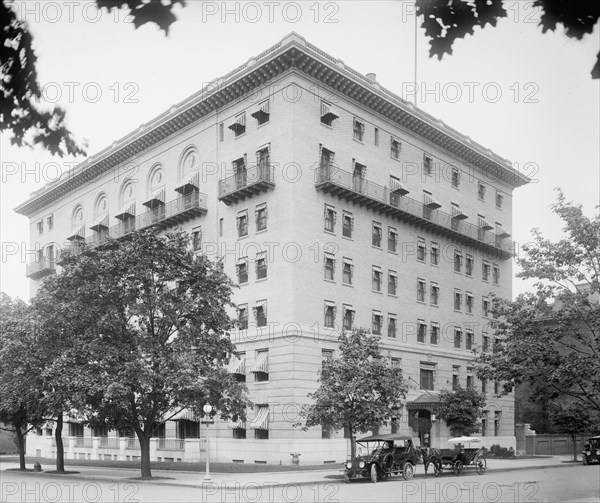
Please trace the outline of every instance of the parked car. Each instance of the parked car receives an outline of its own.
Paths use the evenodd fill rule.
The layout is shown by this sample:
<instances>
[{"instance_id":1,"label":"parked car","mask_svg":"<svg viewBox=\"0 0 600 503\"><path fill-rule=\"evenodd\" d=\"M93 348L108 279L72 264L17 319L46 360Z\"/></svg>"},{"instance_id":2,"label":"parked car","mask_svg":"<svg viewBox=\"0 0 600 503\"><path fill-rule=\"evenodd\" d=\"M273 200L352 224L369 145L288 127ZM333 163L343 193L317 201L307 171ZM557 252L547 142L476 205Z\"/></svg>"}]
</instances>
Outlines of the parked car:
<instances>
[{"instance_id":1,"label":"parked car","mask_svg":"<svg viewBox=\"0 0 600 503\"><path fill-rule=\"evenodd\" d=\"M413 446L411 437L395 434L375 435L357 440L357 450L365 454L360 454L346 462L344 472L344 481L349 482L354 478L359 476L371 479L374 483L395 474L401 473L405 480L409 480L413 478L416 465L419 459L419 451Z\"/></svg>"},{"instance_id":2,"label":"parked car","mask_svg":"<svg viewBox=\"0 0 600 503\"><path fill-rule=\"evenodd\" d=\"M583 464L587 465L591 463L598 462L600 463L600 436L596 436L594 437L588 438L587 442L584 444L583 453Z\"/></svg>"}]
</instances>

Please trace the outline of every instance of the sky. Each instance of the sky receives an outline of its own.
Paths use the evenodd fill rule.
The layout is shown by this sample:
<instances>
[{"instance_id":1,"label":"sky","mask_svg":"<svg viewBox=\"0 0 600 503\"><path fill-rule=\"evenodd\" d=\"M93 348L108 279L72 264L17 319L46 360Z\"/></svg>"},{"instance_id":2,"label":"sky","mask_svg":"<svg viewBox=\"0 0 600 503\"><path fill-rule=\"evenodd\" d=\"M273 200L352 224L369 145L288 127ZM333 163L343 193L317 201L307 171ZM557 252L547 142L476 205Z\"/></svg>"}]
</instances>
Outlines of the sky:
<instances>
[{"instance_id":1,"label":"sky","mask_svg":"<svg viewBox=\"0 0 600 503\"><path fill-rule=\"evenodd\" d=\"M538 227L549 239L560 239L562 224L549 207L556 199L555 187L561 187L567 199L583 205L584 211L591 216L600 198L600 83L589 76L600 46L599 28L580 41L567 38L562 29L544 34L537 25L540 15L529 1L505 1L509 17L454 43L453 54L440 60L428 56L428 42L421 28L416 29L413 2L364 0L342 1L276 1L222 2L188 0L186 8L175 8L176 20L167 37L154 26L146 25L136 31L125 11L98 11L91 1L29 1L15 4L33 34L44 106L62 105L67 111L68 125L78 139L87 139L91 156L201 88L206 83L234 69L293 31L362 74L375 73L379 83L486 147L510 161L533 181L513 193L513 238L520 245L531 240L531 229ZM29 299L29 281L25 276L25 264L29 260L28 221L12 210L33 192L56 177L58 168L66 169L79 159L60 159L42 150L12 147L7 133L0 138L1 183L0 188L0 238L1 242L0 289L13 297ZM512 281L514 296L531 288L531 284L516 278Z\"/></svg>"}]
</instances>

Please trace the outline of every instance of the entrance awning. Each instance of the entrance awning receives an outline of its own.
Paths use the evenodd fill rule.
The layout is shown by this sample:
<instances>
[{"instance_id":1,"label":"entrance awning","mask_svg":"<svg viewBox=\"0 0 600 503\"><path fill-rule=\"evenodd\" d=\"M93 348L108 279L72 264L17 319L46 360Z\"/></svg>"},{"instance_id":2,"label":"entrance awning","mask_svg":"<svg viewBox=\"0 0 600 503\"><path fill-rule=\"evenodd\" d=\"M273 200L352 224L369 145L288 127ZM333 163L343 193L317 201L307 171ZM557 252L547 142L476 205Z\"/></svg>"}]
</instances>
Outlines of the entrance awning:
<instances>
[{"instance_id":1,"label":"entrance awning","mask_svg":"<svg viewBox=\"0 0 600 503\"><path fill-rule=\"evenodd\" d=\"M437 407L439 403L439 395L433 392L428 393L423 393L411 401L406 403L406 407L408 411L427 410L431 412L436 412Z\"/></svg>"}]
</instances>

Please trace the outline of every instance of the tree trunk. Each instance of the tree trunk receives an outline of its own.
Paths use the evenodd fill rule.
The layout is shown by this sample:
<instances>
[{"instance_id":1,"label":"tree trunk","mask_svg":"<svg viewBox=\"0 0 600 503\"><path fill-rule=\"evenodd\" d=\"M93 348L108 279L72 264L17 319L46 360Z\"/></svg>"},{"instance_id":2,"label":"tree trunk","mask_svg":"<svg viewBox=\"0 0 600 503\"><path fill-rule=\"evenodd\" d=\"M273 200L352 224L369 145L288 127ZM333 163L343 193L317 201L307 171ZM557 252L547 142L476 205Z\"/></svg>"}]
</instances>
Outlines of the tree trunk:
<instances>
[{"instance_id":1,"label":"tree trunk","mask_svg":"<svg viewBox=\"0 0 600 503\"><path fill-rule=\"evenodd\" d=\"M150 459L150 437L145 435L144 433L137 433L138 439L140 445L141 457L141 475L144 479L148 478L152 478Z\"/></svg>"},{"instance_id":2,"label":"tree trunk","mask_svg":"<svg viewBox=\"0 0 600 503\"><path fill-rule=\"evenodd\" d=\"M355 459L356 455L356 446L354 433L352 427L352 426L349 422L348 425L348 430L350 435L351 453L351 460Z\"/></svg>"},{"instance_id":3,"label":"tree trunk","mask_svg":"<svg viewBox=\"0 0 600 503\"><path fill-rule=\"evenodd\" d=\"M571 434L571 436L573 444L573 461L576 462L578 461L577 456L577 449L576 436L575 434Z\"/></svg>"},{"instance_id":4,"label":"tree trunk","mask_svg":"<svg viewBox=\"0 0 600 503\"><path fill-rule=\"evenodd\" d=\"M19 426L15 430L17 438L17 443L19 455L20 470L26 470L25 457L25 440L23 432Z\"/></svg>"},{"instance_id":5,"label":"tree trunk","mask_svg":"<svg viewBox=\"0 0 600 503\"><path fill-rule=\"evenodd\" d=\"M63 420L62 411L57 415L55 435L56 447L56 471L60 473L65 473L64 456L64 449L62 437L63 425Z\"/></svg>"}]
</instances>

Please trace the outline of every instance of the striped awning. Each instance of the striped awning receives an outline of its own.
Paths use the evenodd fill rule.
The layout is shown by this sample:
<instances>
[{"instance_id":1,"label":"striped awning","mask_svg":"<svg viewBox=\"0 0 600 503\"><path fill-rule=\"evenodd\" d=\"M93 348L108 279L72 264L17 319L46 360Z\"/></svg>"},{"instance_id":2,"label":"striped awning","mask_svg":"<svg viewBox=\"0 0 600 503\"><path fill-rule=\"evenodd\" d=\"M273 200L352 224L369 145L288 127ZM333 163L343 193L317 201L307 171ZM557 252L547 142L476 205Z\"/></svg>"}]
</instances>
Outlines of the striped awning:
<instances>
[{"instance_id":1,"label":"striped awning","mask_svg":"<svg viewBox=\"0 0 600 503\"><path fill-rule=\"evenodd\" d=\"M165 203L165 191L164 187L157 190L152 194L150 198L143 202L143 205L152 208Z\"/></svg>"},{"instance_id":2,"label":"striped awning","mask_svg":"<svg viewBox=\"0 0 600 503\"><path fill-rule=\"evenodd\" d=\"M175 187L175 191L180 193L184 193L190 189L199 189L200 183L200 174L201 173L197 172L187 176L179 185Z\"/></svg>"},{"instance_id":3,"label":"striped awning","mask_svg":"<svg viewBox=\"0 0 600 503\"><path fill-rule=\"evenodd\" d=\"M327 103L321 102L321 118L323 118L327 120L331 120L339 118L339 116L335 111L333 107Z\"/></svg>"},{"instance_id":4,"label":"striped awning","mask_svg":"<svg viewBox=\"0 0 600 503\"><path fill-rule=\"evenodd\" d=\"M237 422L231 422L228 426L229 429L246 429L246 422L242 420L238 420Z\"/></svg>"},{"instance_id":5,"label":"striped awning","mask_svg":"<svg viewBox=\"0 0 600 503\"><path fill-rule=\"evenodd\" d=\"M510 234L504 230L501 226L497 226L496 229L496 235L501 238L506 238L510 237Z\"/></svg>"},{"instance_id":6,"label":"striped awning","mask_svg":"<svg viewBox=\"0 0 600 503\"><path fill-rule=\"evenodd\" d=\"M246 374L246 358L244 355L241 359L236 357L230 362L228 369L229 373L233 374L237 374L244 375Z\"/></svg>"},{"instance_id":7,"label":"striped awning","mask_svg":"<svg viewBox=\"0 0 600 503\"><path fill-rule=\"evenodd\" d=\"M133 203L129 203L122 208L115 216L115 218L116 218L123 221L135 216L136 212L135 211L136 202L131 202Z\"/></svg>"},{"instance_id":8,"label":"striped awning","mask_svg":"<svg viewBox=\"0 0 600 503\"><path fill-rule=\"evenodd\" d=\"M479 227L484 230L492 230L493 228L485 219L481 218L479 218Z\"/></svg>"},{"instance_id":9,"label":"striped awning","mask_svg":"<svg viewBox=\"0 0 600 503\"><path fill-rule=\"evenodd\" d=\"M259 372L268 373L268 351L261 351L257 353L257 357L250 370L253 373Z\"/></svg>"},{"instance_id":10,"label":"striped awning","mask_svg":"<svg viewBox=\"0 0 600 503\"><path fill-rule=\"evenodd\" d=\"M425 193L424 198L424 205L431 209L437 209L441 207L441 203L440 205L431 195Z\"/></svg>"},{"instance_id":11,"label":"striped awning","mask_svg":"<svg viewBox=\"0 0 600 503\"><path fill-rule=\"evenodd\" d=\"M66 239L70 241L82 240L85 239L85 227L86 226L82 225L73 230L72 232Z\"/></svg>"},{"instance_id":12,"label":"striped awning","mask_svg":"<svg viewBox=\"0 0 600 503\"><path fill-rule=\"evenodd\" d=\"M91 230L98 231L109 228L109 216L110 215L106 214L96 219L95 223L91 226L90 227Z\"/></svg>"},{"instance_id":13,"label":"striped awning","mask_svg":"<svg viewBox=\"0 0 600 503\"><path fill-rule=\"evenodd\" d=\"M459 208L453 205L452 210L452 218L453 218L457 220L463 220L468 218L468 216Z\"/></svg>"},{"instance_id":14,"label":"striped awning","mask_svg":"<svg viewBox=\"0 0 600 503\"><path fill-rule=\"evenodd\" d=\"M390 187L392 192L401 195L405 195L409 193L409 190L404 187L397 178L391 176L390 181Z\"/></svg>"},{"instance_id":15,"label":"striped awning","mask_svg":"<svg viewBox=\"0 0 600 503\"><path fill-rule=\"evenodd\" d=\"M269 406L263 406L258 408L257 413L253 421L250 426L251 429L256 429L269 430Z\"/></svg>"},{"instance_id":16,"label":"striped awning","mask_svg":"<svg viewBox=\"0 0 600 503\"><path fill-rule=\"evenodd\" d=\"M251 116L257 119L258 119L262 116L268 116L270 113L270 107L269 100L266 100L259 104L257 108L251 113Z\"/></svg>"},{"instance_id":17,"label":"striped awning","mask_svg":"<svg viewBox=\"0 0 600 503\"><path fill-rule=\"evenodd\" d=\"M183 409L179 412L170 418L171 421L178 421L185 420L197 422L200 420L198 416L192 411L186 408L187 409Z\"/></svg>"},{"instance_id":18,"label":"striped awning","mask_svg":"<svg viewBox=\"0 0 600 503\"><path fill-rule=\"evenodd\" d=\"M234 122L227 127L235 132L236 132L241 128L245 128L245 113L238 116L237 116Z\"/></svg>"}]
</instances>

